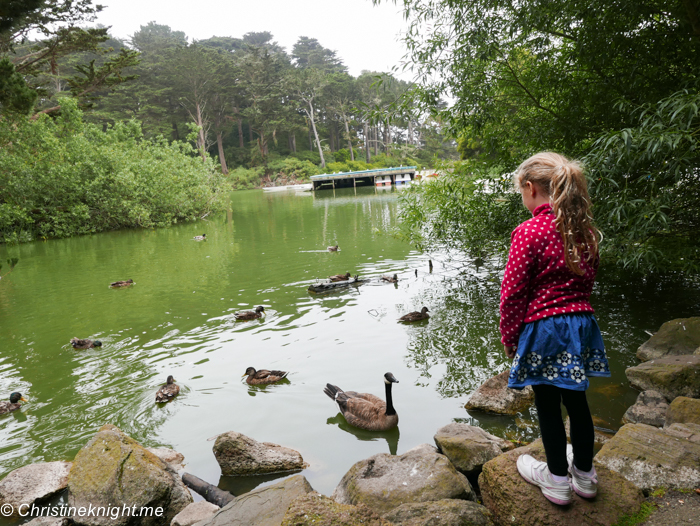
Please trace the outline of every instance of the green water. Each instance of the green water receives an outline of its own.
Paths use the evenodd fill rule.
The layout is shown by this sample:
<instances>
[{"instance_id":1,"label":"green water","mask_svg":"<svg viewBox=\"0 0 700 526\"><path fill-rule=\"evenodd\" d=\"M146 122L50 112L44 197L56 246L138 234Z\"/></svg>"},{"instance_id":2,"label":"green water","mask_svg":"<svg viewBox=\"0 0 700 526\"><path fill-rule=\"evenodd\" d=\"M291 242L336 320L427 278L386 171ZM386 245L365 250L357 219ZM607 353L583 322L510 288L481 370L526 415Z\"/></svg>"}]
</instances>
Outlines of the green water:
<instances>
[{"instance_id":1,"label":"green water","mask_svg":"<svg viewBox=\"0 0 700 526\"><path fill-rule=\"evenodd\" d=\"M532 438L536 432L527 419L470 415L462 408L467 398L484 380L508 367L498 338L498 279L483 268L458 272L452 263L437 262L431 275L426 256L384 233L397 222L397 192L391 189L360 188L304 194L237 192L231 196L231 211L198 223L151 231L134 230L0 248L0 261L18 256L17 268L0 282L0 392L2 397L19 390L30 400L20 411L0 417L0 476L30 462L71 459L102 424L113 423L147 446L170 446L185 454L187 471L217 484L221 475L207 439L230 429L299 450L310 467L303 472L316 490L329 494L352 463L379 452L403 452L422 443L431 443L436 429L453 421L476 423L495 433ZM626 386L624 368L635 363L634 351L663 321L698 314L700 303L699 287L603 275L592 298L608 348L614 377L593 380L589 398L599 426L614 428L637 394ZM326 381L353 390L383 394L382 375L389 370L400 380L393 393L400 420L398 432L375 434L351 430L322 391ZM320 297L306 292L315 279L347 271L367 277L398 273L399 285L373 283ZM248 366L289 370L289 383L252 389L240 377ZM183 389L177 400L161 408L154 404L154 393L171 373ZM426 305L433 314L429 322L410 326L396 323L398 316ZM221 486L240 492L270 481L274 476L221 480ZM234 322L235 311L265 305L266 318L250 322ZM103 348L75 351L68 343L71 337L101 339ZM109 289L109 282L131 278L137 283L129 289ZM192 237L206 232L207 242L193 242ZM341 251L329 254L324 247L337 244Z\"/></svg>"}]
</instances>

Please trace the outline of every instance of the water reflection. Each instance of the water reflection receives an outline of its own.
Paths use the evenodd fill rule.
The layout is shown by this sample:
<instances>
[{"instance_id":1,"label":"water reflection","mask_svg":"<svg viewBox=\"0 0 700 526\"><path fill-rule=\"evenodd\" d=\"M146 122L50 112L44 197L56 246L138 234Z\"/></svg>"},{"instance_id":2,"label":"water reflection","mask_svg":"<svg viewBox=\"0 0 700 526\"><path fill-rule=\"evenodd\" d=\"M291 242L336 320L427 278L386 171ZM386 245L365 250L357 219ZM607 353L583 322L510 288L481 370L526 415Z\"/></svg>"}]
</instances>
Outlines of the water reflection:
<instances>
[{"instance_id":1,"label":"water reflection","mask_svg":"<svg viewBox=\"0 0 700 526\"><path fill-rule=\"evenodd\" d=\"M302 471L300 470L289 471L269 474L241 476L221 476L218 483L219 488L228 492L235 496L239 496L252 490L263 484L270 483L279 479L288 477Z\"/></svg>"},{"instance_id":2,"label":"water reflection","mask_svg":"<svg viewBox=\"0 0 700 526\"><path fill-rule=\"evenodd\" d=\"M375 441L385 439L389 447L389 452L392 456L397 454L398 444L400 436L399 428L397 427L387 431L369 431L352 426L348 423L340 411L335 417L328 418L326 423L330 425L336 425L342 430L355 436L358 440L365 441Z\"/></svg>"}]
</instances>

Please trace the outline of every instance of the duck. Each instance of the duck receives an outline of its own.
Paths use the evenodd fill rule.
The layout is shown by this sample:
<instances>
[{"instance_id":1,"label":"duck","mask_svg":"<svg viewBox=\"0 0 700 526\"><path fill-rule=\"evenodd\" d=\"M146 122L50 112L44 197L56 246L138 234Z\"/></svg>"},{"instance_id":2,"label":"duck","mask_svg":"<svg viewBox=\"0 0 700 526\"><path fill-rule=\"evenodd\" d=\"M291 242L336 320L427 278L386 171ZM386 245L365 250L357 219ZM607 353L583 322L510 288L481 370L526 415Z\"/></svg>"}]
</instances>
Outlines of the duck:
<instances>
[{"instance_id":1,"label":"duck","mask_svg":"<svg viewBox=\"0 0 700 526\"><path fill-rule=\"evenodd\" d=\"M193 240L194 239L196 241L202 241L206 240L206 234L202 234L201 236L194 236Z\"/></svg>"},{"instance_id":2,"label":"duck","mask_svg":"<svg viewBox=\"0 0 700 526\"><path fill-rule=\"evenodd\" d=\"M411 312L399 318L399 321L404 322L411 322L429 319L428 311L428 307L423 307L420 312Z\"/></svg>"},{"instance_id":3,"label":"duck","mask_svg":"<svg viewBox=\"0 0 700 526\"><path fill-rule=\"evenodd\" d=\"M250 385L265 385L277 382L283 379L287 376L288 372L276 370L262 370L256 371L256 369L252 367L248 367L243 376L247 376L246 383Z\"/></svg>"},{"instance_id":4,"label":"duck","mask_svg":"<svg viewBox=\"0 0 700 526\"><path fill-rule=\"evenodd\" d=\"M156 403L165 403L171 400L179 394L180 388L175 382L173 375L169 375L165 384L160 387L155 396Z\"/></svg>"},{"instance_id":5,"label":"duck","mask_svg":"<svg viewBox=\"0 0 700 526\"><path fill-rule=\"evenodd\" d=\"M386 402L375 395L350 391L344 391L338 387L328 383L324 389L324 393L336 402L347 422L352 426L371 431L384 431L395 428L398 424L399 419L394 407L392 399L392 383L399 383L391 372L386 372L384 376Z\"/></svg>"},{"instance_id":6,"label":"duck","mask_svg":"<svg viewBox=\"0 0 700 526\"><path fill-rule=\"evenodd\" d=\"M0 414L5 414L16 410L21 407L20 401L27 401L20 392L14 392L10 394L9 401L0 401Z\"/></svg>"},{"instance_id":7,"label":"duck","mask_svg":"<svg viewBox=\"0 0 700 526\"><path fill-rule=\"evenodd\" d=\"M236 320L249 320L256 319L261 317L265 310L263 306L257 306L254 311L247 311L236 313L235 316Z\"/></svg>"},{"instance_id":8,"label":"duck","mask_svg":"<svg viewBox=\"0 0 700 526\"><path fill-rule=\"evenodd\" d=\"M328 245L327 250L331 252L336 251L338 251L339 247L340 246L336 245L334 246L329 246Z\"/></svg>"},{"instance_id":9,"label":"duck","mask_svg":"<svg viewBox=\"0 0 700 526\"><path fill-rule=\"evenodd\" d=\"M396 273L392 276L386 275L382 275L380 278L381 281L392 283L398 283L398 278Z\"/></svg>"},{"instance_id":10,"label":"duck","mask_svg":"<svg viewBox=\"0 0 700 526\"><path fill-rule=\"evenodd\" d=\"M97 347L102 347L102 342L98 340L81 339L73 337L70 342L74 349L87 349Z\"/></svg>"},{"instance_id":11,"label":"duck","mask_svg":"<svg viewBox=\"0 0 700 526\"><path fill-rule=\"evenodd\" d=\"M114 288L121 287L126 287L131 285L135 283L134 282L132 278L124 281L117 281L110 283L110 287Z\"/></svg>"},{"instance_id":12,"label":"duck","mask_svg":"<svg viewBox=\"0 0 700 526\"><path fill-rule=\"evenodd\" d=\"M341 275L341 274L329 276L330 282L346 281L350 279L351 275L348 271L345 275Z\"/></svg>"}]
</instances>

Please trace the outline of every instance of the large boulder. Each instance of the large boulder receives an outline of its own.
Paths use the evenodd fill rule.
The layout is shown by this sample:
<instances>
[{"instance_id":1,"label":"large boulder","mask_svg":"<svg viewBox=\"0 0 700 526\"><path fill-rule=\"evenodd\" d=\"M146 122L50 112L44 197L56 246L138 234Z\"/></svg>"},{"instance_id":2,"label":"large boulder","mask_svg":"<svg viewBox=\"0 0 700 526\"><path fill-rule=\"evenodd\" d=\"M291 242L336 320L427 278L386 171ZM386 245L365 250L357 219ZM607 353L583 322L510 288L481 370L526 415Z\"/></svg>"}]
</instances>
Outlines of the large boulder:
<instances>
[{"instance_id":1,"label":"large boulder","mask_svg":"<svg viewBox=\"0 0 700 526\"><path fill-rule=\"evenodd\" d=\"M433 446L423 444L399 456L384 454L378 454L354 464L344 476L332 494L332 498L341 504L366 505L381 515L386 513L406 502L421 502L441 500L446 498L476 500L476 496L467 478L456 470L446 456L439 454Z\"/></svg>"},{"instance_id":2,"label":"large boulder","mask_svg":"<svg viewBox=\"0 0 700 526\"><path fill-rule=\"evenodd\" d=\"M692 356L672 356L651 360L626 370L626 375L631 385L640 391L649 390L658 391L670 401L679 396L684 396L694 398L700 397L700 356L690 355Z\"/></svg>"},{"instance_id":3,"label":"large boulder","mask_svg":"<svg viewBox=\"0 0 700 526\"><path fill-rule=\"evenodd\" d=\"M14 516L18 516L22 504L29 506L36 502L40 502L65 489L67 485L68 476L72 463L57 461L53 462L31 464L17 469L9 473L0 483L0 504L11 504Z\"/></svg>"},{"instance_id":4,"label":"large boulder","mask_svg":"<svg viewBox=\"0 0 700 526\"><path fill-rule=\"evenodd\" d=\"M303 475L294 475L275 484L254 490L238 497L220 510L210 519L197 523L197 526L279 526L292 502L296 499L314 490Z\"/></svg>"},{"instance_id":5,"label":"large boulder","mask_svg":"<svg viewBox=\"0 0 700 526\"><path fill-rule=\"evenodd\" d=\"M691 355L700 345L700 317L693 317L691 318L675 319L665 323L661 327L652 337L639 347L636 354L638 359L644 362L650 360L660 358L669 355Z\"/></svg>"},{"instance_id":6,"label":"large boulder","mask_svg":"<svg viewBox=\"0 0 700 526\"><path fill-rule=\"evenodd\" d=\"M384 516L388 520L395 524L403 526L494 526L489 510L483 506L471 501L448 499L438 501L415 503L405 503Z\"/></svg>"},{"instance_id":7,"label":"large boulder","mask_svg":"<svg viewBox=\"0 0 700 526\"><path fill-rule=\"evenodd\" d=\"M651 390L646 390L639 394L635 404L628 408L622 418L623 424L634 423L641 423L658 427L663 427L665 423L666 413L669 405L665 397L657 391Z\"/></svg>"},{"instance_id":8,"label":"large boulder","mask_svg":"<svg viewBox=\"0 0 700 526\"><path fill-rule=\"evenodd\" d=\"M68 526L69 522L69 518L49 517L38 517L24 524L23 526Z\"/></svg>"},{"instance_id":9,"label":"large boulder","mask_svg":"<svg viewBox=\"0 0 700 526\"><path fill-rule=\"evenodd\" d=\"M391 523L383 519L368 507L363 505L355 506L337 503L328 497L314 492L298 498L291 503L285 515L281 526L391 526Z\"/></svg>"},{"instance_id":10,"label":"large boulder","mask_svg":"<svg viewBox=\"0 0 700 526\"><path fill-rule=\"evenodd\" d=\"M545 461L545 455L542 443L539 439L530 445L508 452L486 463L479 478L479 485L484 505L492 512L495 523L499 525L556 526L583 525L590 526L609 526L614 524L625 515L632 515L639 512L644 497L641 491L621 476L601 465L596 465L599 480L597 497L593 499L583 499L574 494L573 501L569 506L558 506L548 501L542 494L540 488L525 481L517 471L516 460L522 454L529 454L541 461Z\"/></svg>"},{"instance_id":11,"label":"large boulder","mask_svg":"<svg viewBox=\"0 0 700 526\"><path fill-rule=\"evenodd\" d=\"M452 423L439 429L435 435L434 440L440 452L445 455L456 468L465 475L478 475L484 463L499 455L503 452L514 448L513 444L503 439L490 434L478 427L460 423Z\"/></svg>"},{"instance_id":12,"label":"large boulder","mask_svg":"<svg viewBox=\"0 0 700 526\"><path fill-rule=\"evenodd\" d=\"M266 442L261 443L240 433L231 431L218 436L213 447L213 452L224 476L260 474L300 470L307 466L300 453L292 449Z\"/></svg>"},{"instance_id":13,"label":"large boulder","mask_svg":"<svg viewBox=\"0 0 700 526\"><path fill-rule=\"evenodd\" d=\"M700 426L696 424L673 424L664 429L642 424L627 424L621 428L615 436L605 444L595 458L597 462L620 474L643 490L648 491L658 487L675 488L697 488L700 484Z\"/></svg>"},{"instance_id":14,"label":"large boulder","mask_svg":"<svg viewBox=\"0 0 700 526\"><path fill-rule=\"evenodd\" d=\"M690 398L681 396L674 399L668 408L666 415L666 425L670 425L674 423L689 423L700 424L700 399L694 398Z\"/></svg>"},{"instance_id":15,"label":"large boulder","mask_svg":"<svg viewBox=\"0 0 700 526\"><path fill-rule=\"evenodd\" d=\"M162 460L167 464L174 470L177 471L183 469L184 459L184 455L172 449L163 447L156 448L145 448L150 452Z\"/></svg>"},{"instance_id":16,"label":"large boulder","mask_svg":"<svg viewBox=\"0 0 700 526\"><path fill-rule=\"evenodd\" d=\"M534 403L534 392L530 386L522 390L510 389L507 386L508 382L509 370L507 370L488 380L477 389L468 400L465 406L466 410L475 410L490 413L513 415L524 411Z\"/></svg>"},{"instance_id":17,"label":"large boulder","mask_svg":"<svg viewBox=\"0 0 700 526\"><path fill-rule=\"evenodd\" d=\"M105 514L73 517L76 523L92 526L156 525L169 524L175 515L192 502L192 497L176 473L164 462L116 427L108 424L102 427L99 431L77 454L68 477L69 505L78 508L135 508L138 512L143 508L151 508L150 515L144 516L122 513L115 519L111 518L109 512Z\"/></svg>"},{"instance_id":18,"label":"large boulder","mask_svg":"<svg viewBox=\"0 0 700 526\"><path fill-rule=\"evenodd\" d=\"M199 522L211 518L220 509L217 505L204 501L199 501L190 504L175 516L169 526L191 526Z\"/></svg>"}]
</instances>

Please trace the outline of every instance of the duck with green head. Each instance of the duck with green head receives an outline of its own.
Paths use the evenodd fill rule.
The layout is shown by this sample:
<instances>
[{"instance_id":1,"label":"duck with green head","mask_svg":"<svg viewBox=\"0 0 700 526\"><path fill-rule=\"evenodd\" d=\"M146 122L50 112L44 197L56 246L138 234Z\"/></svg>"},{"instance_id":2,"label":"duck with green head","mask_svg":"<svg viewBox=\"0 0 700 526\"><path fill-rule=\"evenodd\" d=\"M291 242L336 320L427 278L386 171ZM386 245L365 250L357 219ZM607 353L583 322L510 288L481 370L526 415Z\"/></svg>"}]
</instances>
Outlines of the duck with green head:
<instances>
[{"instance_id":1,"label":"duck with green head","mask_svg":"<svg viewBox=\"0 0 700 526\"><path fill-rule=\"evenodd\" d=\"M0 401L0 414L5 414L16 410L21 407L20 401L28 402L27 401L20 392L14 392L10 394L9 401Z\"/></svg>"},{"instance_id":2,"label":"duck with green head","mask_svg":"<svg viewBox=\"0 0 700 526\"><path fill-rule=\"evenodd\" d=\"M240 312L235 314L235 319L238 321L253 320L261 317L265 310L263 306L257 306L254 311L246 311Z\"/></svg>"}]
</instances>

